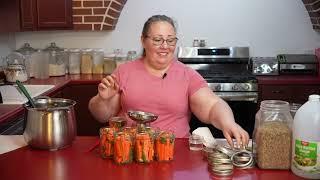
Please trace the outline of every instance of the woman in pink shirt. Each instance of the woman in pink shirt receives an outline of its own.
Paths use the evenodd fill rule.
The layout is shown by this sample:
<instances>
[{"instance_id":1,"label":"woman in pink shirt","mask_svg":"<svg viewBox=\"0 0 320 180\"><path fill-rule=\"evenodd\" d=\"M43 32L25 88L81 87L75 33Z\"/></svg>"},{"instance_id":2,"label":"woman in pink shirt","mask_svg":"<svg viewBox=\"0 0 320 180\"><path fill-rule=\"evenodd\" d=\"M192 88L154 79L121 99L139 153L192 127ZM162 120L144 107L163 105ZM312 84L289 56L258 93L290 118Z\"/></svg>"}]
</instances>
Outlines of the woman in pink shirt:
<instances>
[{"instance_id":1,"label":"woman in pink shirt","mask_svg":"<svg viewBox=\"0 0 320 180\"><path fill-rule=\"evenodd\" d=\"M172 130L178 138L184 137L188 137L190 128L189 127L191 112L196 115L198 119L205 123L213 125L222 131L229 144L233 146L232 138L236 139L238 144L247 144L249 139L248 133L244 130L235 122L232 111L226 102L213 93L207 85L206 81L194 70L186 66L174 58L174 53L177 41L175 24L172 19L163 15L155 15L148 19L144 25L141 37L141 41L144 49L143 56L136 60L120 65L113 74L103 78L101 82L98 86L98 94L91 99L89 103L89 108L95 118L101 122L105 122L112 116L124 115L129 110L137 110L152 113L158 115L158 119L151 124L152 127L158 127L165 130ZM130 124L133 121L128 120Z\"/></svg>"}]
</instances>

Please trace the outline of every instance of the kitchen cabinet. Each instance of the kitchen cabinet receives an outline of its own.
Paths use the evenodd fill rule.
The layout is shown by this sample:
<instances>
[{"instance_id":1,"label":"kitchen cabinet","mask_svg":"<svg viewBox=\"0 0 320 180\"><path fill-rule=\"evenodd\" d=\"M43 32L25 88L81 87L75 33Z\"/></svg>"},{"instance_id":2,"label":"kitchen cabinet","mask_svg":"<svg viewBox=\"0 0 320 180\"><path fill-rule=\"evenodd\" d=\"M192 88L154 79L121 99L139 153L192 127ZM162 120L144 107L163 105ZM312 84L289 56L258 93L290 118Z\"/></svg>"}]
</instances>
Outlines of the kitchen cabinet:
<instances>
[{"instance_id":1,"label":"kitchen cabinet","mask_svg":"<svg viewBox=\"0 0 320 180\"><path fill-rule=\"evenodd\" d=\"M268 85L270 84L266 85L259 85L259 90L260 98L259 96L260 101L265 100L282 100L287 101L290 103L299 103L303 104L304 103L308 100L308 96L312 94L319 94L320 92L320 84L312 84L308 85L304 84L298 85L286 84Z\"/></svg>"},{"instance_id":2,"label":"kitchen cabinet","mask_svg":"<svg viewBox=\"0 0 320 180\"><path fill-rule=\"evenodd\" d=\"M20 23L19 4L19 0L1 0L0 3L0 32L15 32L20 30Z\"/></svg>"},{"instance_id":3,"label":"kitchen cabinet","mask_svg":"<svg viewBox=\"0 0 320 180\"><path fill-rule=\"evenodd\" d=\"M21 25L21 31L34 30L51 30L68 29L72 29L73 26L72 21L72 0L53 0L55 1L49 0L20 0Z\"/></svg>"},{"instance_id":4,"label":"kitchen cabinet","mask_svg":"<svg viewBox=\"0 0 320 180\"><path fill-rule=\"evenodd\" d=\"M98 135L99 133L99 128L105 126L106 126L106 124L97 122L89 111L88 106L89 101L93 96L97 94L97 88L98 84L71 84L64 88L63 93L63 97L66 98L71 99L76 101L77 103L75 106L75 110L77 122L77 135L79 136Z\"/></svg>"}]
</instances>

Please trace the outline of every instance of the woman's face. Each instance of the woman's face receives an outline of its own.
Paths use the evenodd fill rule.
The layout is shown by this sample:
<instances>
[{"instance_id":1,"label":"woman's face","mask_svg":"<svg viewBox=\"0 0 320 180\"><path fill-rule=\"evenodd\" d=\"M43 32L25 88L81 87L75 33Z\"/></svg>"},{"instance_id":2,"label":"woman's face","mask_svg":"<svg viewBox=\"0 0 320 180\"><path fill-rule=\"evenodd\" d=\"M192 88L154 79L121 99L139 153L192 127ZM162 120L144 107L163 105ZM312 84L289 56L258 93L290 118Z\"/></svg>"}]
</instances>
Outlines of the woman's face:
<instances>
[{"instance_id":1,"label":"woman's face","mask_svg":"<svg viewBox=\"0 0 320 180\"><path fill-rule=\"evenodd\" d=\"M145 48L146 56L146 60L148 65L152 66L152 68L158 69L162 69L167 67L170 63L174 57L174 53L176 46L176 34L174 28L170 23L164 21L160 21L151 24L148 32L147 37L142 37L142 43L144 50Z\"/></svg>"}]
</instances>

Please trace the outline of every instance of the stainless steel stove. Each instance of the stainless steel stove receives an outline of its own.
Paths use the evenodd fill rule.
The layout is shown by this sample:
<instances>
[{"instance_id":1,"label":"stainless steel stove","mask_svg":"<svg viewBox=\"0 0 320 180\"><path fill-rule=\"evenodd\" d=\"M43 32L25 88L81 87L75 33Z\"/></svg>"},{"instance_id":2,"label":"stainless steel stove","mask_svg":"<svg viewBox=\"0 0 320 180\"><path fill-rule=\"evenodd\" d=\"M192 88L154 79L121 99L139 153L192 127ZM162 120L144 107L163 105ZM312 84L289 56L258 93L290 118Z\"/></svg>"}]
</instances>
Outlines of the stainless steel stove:
<instances>
[{"instance_id":1,"label":"stainless steel stove","mask_svg":"<svg viewBox=\"0 0 320 180\"><path fill-rule=\"evenodd\" d=\"M221 47L223 48L215 47L178 47L178 60L197 71L207 82L209 87L219 96L227 102L233 111L236 121L251 134L254 126L254 117L257 109L258 91L257 80L249 68L249 47ZM191 130L195 129L196 127L204 124L198 124L194 125L194 121L198 123L196 118L194 115L191 120ZM222 137L222 133L211 127L215 137Z\"/></svg>"}]
</instances>

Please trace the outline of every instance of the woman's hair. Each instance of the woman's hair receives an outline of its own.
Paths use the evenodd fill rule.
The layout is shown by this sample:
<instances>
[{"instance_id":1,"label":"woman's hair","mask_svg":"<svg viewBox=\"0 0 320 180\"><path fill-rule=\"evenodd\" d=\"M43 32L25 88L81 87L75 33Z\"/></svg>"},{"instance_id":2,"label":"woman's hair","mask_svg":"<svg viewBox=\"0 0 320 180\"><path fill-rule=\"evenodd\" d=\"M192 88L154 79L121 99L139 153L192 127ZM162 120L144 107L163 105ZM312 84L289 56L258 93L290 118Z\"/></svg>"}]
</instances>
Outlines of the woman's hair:
<instances>
[{"instance_id":1,"label":"woman's hair","mask_svg":"<svg viewBox=\"0 0 320 180\"><path fill-rule=\"evenodd\" d=\"M142 32L142 37L145 38L148 36L148 33L152 24L156 22L167 22L172 25L172 28L173 26L175 33L176 31L176 27L174 21L169 17L165 15L154 15L148 19L144 24ZM142 56L145 56L146 55L145 50L144 48L143 51Z\"/></svg>"}]
</instances>

